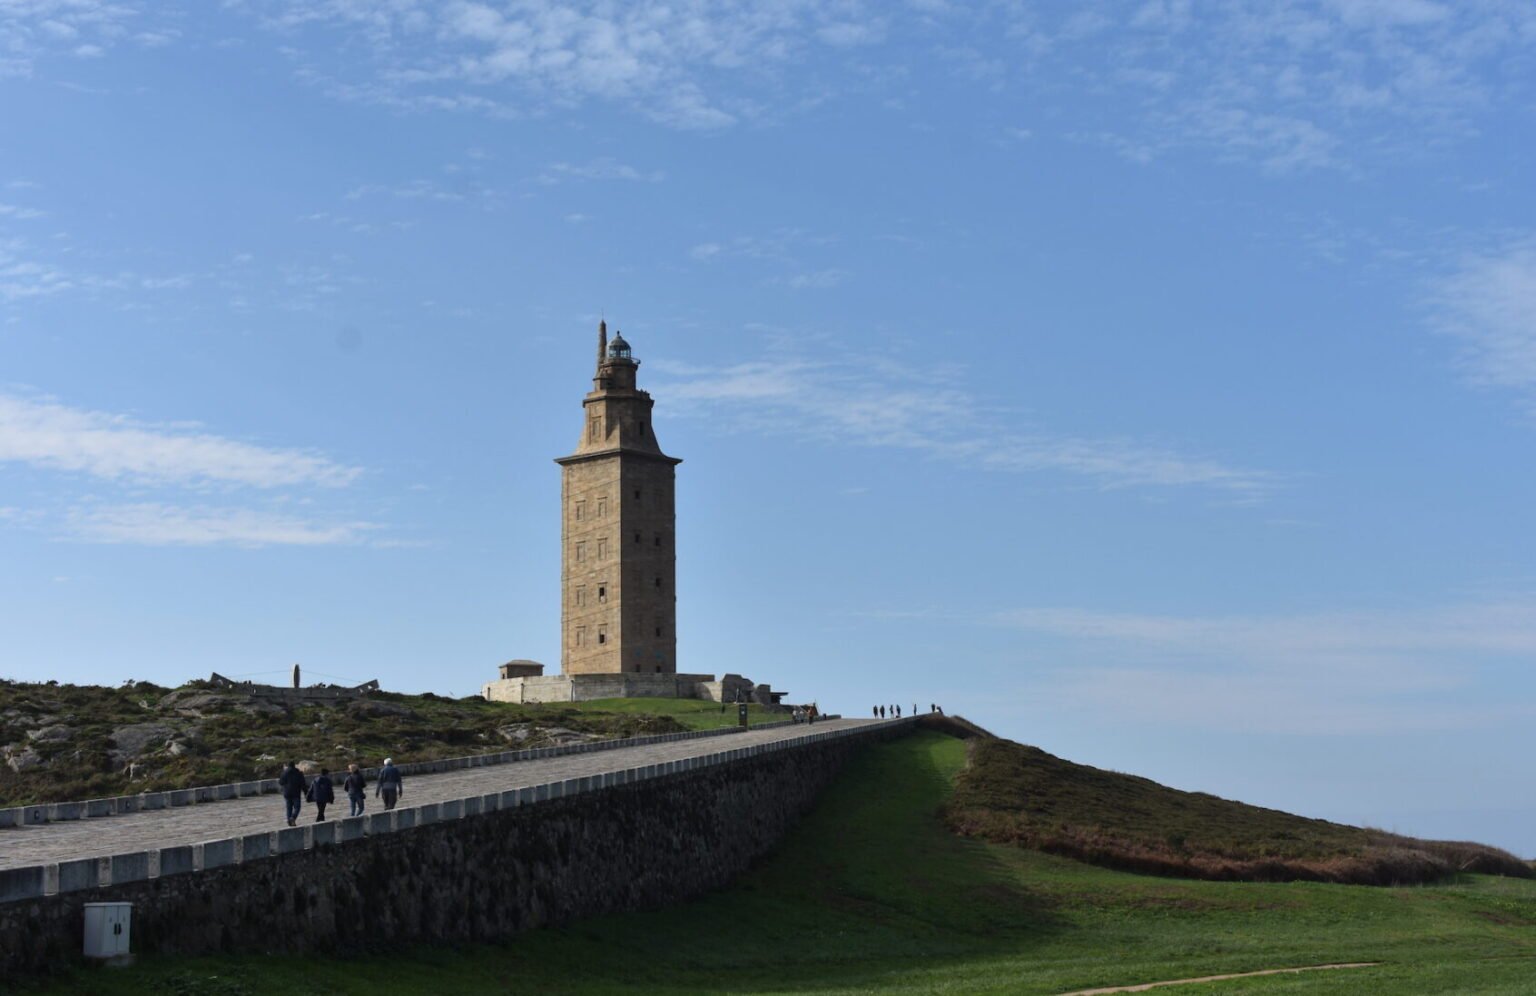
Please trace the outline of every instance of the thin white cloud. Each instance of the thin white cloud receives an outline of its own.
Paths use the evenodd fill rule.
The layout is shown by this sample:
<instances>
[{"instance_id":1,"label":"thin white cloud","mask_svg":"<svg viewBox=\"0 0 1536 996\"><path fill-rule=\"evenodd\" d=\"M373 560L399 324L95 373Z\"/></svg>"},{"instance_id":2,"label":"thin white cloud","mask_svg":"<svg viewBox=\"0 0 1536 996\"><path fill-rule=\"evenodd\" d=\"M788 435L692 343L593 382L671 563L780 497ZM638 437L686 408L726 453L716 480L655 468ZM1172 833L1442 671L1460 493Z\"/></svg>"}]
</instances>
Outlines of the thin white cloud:
<instances>
[{"instance_id":1,"label":"thin white cloud","mask_svg":"<svg viewBox=\"0 0 1536 996\"><path fill-rule=\"evenodd\" d=\"M153 7L106 0L0 0L0 69L0 76L31 76L38 62L50 55L67 53L79 58L97 58L105 55L110 47L133 35L132 27L156 13ZM168 41L175 37L175 30L139 32L139 37L151 37Z\"/></svg>"},{"instance_id":2,"label":"thin white cloud","mask_svg":"<svg viewBox=\"0 0 1536 996\"><path fill-rule=\"evenodd\" d=\"M568 180L648 182L655 183L666 179L663 171L643 171L635 167L611 158L598 158L585 163L556 162L551 164L543 170L539 177L540 183L555 184Z\"/></svg>"},{"instance_id":3,"label":"thin white cloud","mask_svg":"<svg viewBox=\"0 0 1536 996\"><path fill-rule=\"evenodd\" d=\"M89 542L159 546L232 546L250 548L269 546L320 546L361 544L377 526L368 522L316 523L289 516L245 508L177 507L153 502L74 509L69 518L66 532L73 538Z\"/></svg>"},{"instance_id":4,"label":"thin white cloud","mask_svg":"<svg viewBox=\"0 0 1536 996\"><path fill-rule=\"evenodd\" d=\"M778 69L804 57L806 50L871 46L883 37L880 20L862 0L824 4L806 0L727 0L723 5L702 0L643 0L617 5L598 0L519 0L513 3L465 2L433 3L426 0L281 0L270 4L237 4L270 28L291 35L318 30L336 30L371 47L380 70L367 78L344 80L330 70L307 66L300 71L338 97L397 106L511 114L596 100L619 103L668 126L695 129L724 128L772 103L746 94L773 95Z\"/></svg>"},{"instance_id":5,"label":"thin white cloud","mask_svg":"<svg viewBox=\"0 0 1536 996\"><path fill-rule=\"evenodd\" d=\"M1536 597L1523 596L1409 612L1349 612L1288 616L1185 616L1107 612L1076 608L1026 608L997 613L988 622L1019 631L1040 643L1038 655L1058 663L1038 675L1053 696L1073 707L1108 714L1121 721L1161 723L1245 733L1351 734L1463 729L1536 716L1536 704L1512 702L1489 707L1482 665L1527 661L1536 650Z\"/></svg>"},{"instance_id":6,"label":"thin white cloud","mask_svg":"<svg viewBox=\"0 0 1536 996\"><path fill-rule=\"evenodd\" d=\"M227 484L269 488L297 485L340 487L350 484L362 473L360 468L342 465L324 456L300 450L259 446L184 427L139 422L129 417L70 407L54 401L0 395L0 462L17 462L45 468L87 474L101 479L190 484Z\"/></svg>"},{"instance_id":7,"label":"thin white cloud","mask_svg":"<svg viewBox=\"0 0 1536 996\"><path fill-rule=\"evenodd\" d=\"M1431 296L1431 320L1438 329L1459 339L1465 348L1463 365L1474 381L1483 385L1529 392L1536 388L1536 243L1526 241L1495 252L1470 255L1462 259L1454 272L1434 286Z\"/></svg>"},{"instance_id":8,"label":"thin white cloud","mask_svg":"<svg viewBox=\"0 0 1536 996\"><path fill-rule=\"evenodd\" d=\"M19 239L0 239L0 300L13 302L50 296L72 289L78 285L78 281L63 269L53 264L41 261L31 254L27 245Z\"/></svg>"},{"instance_id":9,"label":"thin white cloud","mask_svg":"<svg viewBox=\"0 0 1536 996\"><path fill-rule=\"evenodd\" d=\"M1237 467L1133 439L1107 439L1019 429L1015 420L990 411L986 401L940 370L910 371L884 357L853 357L838 361L796 358L764 359L714 369L657 362L652 365L666 380L656 388L660 404L683 415L695 415L732 430L796 435L840 444L900 449L981 469L1023 473L1064 474L1091 481L1098 487L1195 487L1220 493L1230 500L1261 500L1280 483L1279 475Z\"/></svg>"},{"instance_id":10,"label":"thin white cloud","mask_svg":"<svg viewBox=\"0 0 1536 996\"><path fill-rule=\"evenodd\" d=\"M1278 173L1349 167L1357 157L1415 152L1429 142L1477 134L1477 116L1498 102L1532 96L1523 56L1536 36L1536 6L1511 0L1283 0L1215 5L1196 14L1188 0L1157 0L1091 9L990 0L959 4L929 0L902 5L804 0L515 0L505 3L414 0L228 0L288 37L317 34L298 73L336 97L406 108L514 116L564 111L590 101L613 102L675 128L716 128L818 103L847 88L862 90L910 78L917 63L926 58L981 90L1012 95L1008 106L1034 106L1064 122L1066 133L1089 137L1141 162L1190 146ZM360 65L333 60L331 53L362 47L373 57ZM856 74L836 76L854 45L860 58Z\"/></svg>"}]
</instances>

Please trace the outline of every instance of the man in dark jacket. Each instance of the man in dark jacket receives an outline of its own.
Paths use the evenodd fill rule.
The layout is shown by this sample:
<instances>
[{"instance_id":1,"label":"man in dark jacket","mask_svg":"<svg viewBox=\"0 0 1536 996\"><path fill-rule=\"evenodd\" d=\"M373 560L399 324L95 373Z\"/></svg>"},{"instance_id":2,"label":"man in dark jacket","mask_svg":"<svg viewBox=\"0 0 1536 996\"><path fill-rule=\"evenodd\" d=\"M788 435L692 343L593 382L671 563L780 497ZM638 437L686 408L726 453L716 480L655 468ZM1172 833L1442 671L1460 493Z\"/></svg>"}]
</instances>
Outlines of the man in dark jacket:
<instances>
[{"instance_id":1,"label":"man in dark jacket","mask_svg":"<svg viewBox=\"0 0 1536 996\"><path fill-rule=\"evenodd\" d=\"M289 761L278 780L279 787L284 798L287 826L295 826L307 788L307 782L302 772L295 766L294 762Z\"/></svg>"},{"instance_id":2,"label":"man in dark jacket","mask_svg":"<svg viewBox=\"0 0 1536 996\"><path fill-rule=\"evenodd\" d=\"M349 772L343 784L343 789L349 800L350 808L349 816L358 816L363 815L366 795L366 776L355 762L349 766Z\"/></svg>"},{"instance_id":3,"label":"man in dark jacket","mask_svg":"<svg viewBox=\"0 0 1536 996\"><path fill-rule=\"evenodd\" d=\"M321 768L320 773L309 786L308 799L315 804L317 811L316 822L322 822L325 818L324 814L326 806L334 800L334 789L326 768Z\"/></svg>"},{"instance_id":4,"label":"man in dark jacket","mask_svg":"<svg viewBox=\"0 0 1536 996\"><path fill-rule=\"evenodd\" d=\"M386 758L376 783L376 797L382 796L386 810L392 810L395 806L398 799L403 796L403 778L399 770L393 764L392 759Z\"/></svg>"}]
</instances>

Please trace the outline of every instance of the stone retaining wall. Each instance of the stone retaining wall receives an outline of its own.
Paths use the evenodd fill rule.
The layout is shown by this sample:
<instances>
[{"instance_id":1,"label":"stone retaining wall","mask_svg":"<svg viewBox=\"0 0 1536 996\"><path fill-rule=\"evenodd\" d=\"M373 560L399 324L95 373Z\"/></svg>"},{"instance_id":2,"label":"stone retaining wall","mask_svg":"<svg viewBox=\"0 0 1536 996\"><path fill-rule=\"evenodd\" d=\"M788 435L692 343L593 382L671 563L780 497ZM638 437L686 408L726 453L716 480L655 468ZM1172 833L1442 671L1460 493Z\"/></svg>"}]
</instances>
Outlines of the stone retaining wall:
<instances>
[{"instance_id":1,"label":"stone retaining wall","mask_svg":"<svg viewBox=\"0 0 1536 996\"><path fill-rule=\"evenodd\" d=\"M239 951L353 949L397 942L486 940L589 915L653 907L721 887L769 850L860 745L909 732L913 720L905 719L718 752L672 762L227 840L0 872L0 975L38 972L79 958L85 902L132 901L135 951L175 954Z\"/></svg>"}]
</instances>

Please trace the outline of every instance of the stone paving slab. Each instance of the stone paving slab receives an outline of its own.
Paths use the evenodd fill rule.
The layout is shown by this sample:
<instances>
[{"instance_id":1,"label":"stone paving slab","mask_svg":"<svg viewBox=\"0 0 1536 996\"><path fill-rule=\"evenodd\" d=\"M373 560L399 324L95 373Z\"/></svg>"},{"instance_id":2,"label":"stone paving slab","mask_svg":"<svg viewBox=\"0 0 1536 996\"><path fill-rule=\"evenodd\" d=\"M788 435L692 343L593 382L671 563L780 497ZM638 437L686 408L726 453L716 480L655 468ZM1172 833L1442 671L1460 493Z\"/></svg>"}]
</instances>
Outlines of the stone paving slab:
<instances>
[{"instance_id":1,"label":"stone paving slab","mask_svg":"<svg viewBox=\"0 0 1536 996\"><path fill-rule=\"evenodd\" d=\"M101 856L195 844L212 840L268 832L284 827L284 802L279 795L243 797L101 818L0 828L0 870ZM402 806L417 806L596 776L652 765L661 765L757 744L799 739L817 733L878 724L877 720L845 719L756 730L725 736L683 740L406 777ZM348 801L338 791L338 800L328 808L328 819L339 820L348 814ZM375 798L370 784L367 814L382 812L382 801ZM313 822L314 807L306 802L300 820Z\"/></svg>"}]
</instances>

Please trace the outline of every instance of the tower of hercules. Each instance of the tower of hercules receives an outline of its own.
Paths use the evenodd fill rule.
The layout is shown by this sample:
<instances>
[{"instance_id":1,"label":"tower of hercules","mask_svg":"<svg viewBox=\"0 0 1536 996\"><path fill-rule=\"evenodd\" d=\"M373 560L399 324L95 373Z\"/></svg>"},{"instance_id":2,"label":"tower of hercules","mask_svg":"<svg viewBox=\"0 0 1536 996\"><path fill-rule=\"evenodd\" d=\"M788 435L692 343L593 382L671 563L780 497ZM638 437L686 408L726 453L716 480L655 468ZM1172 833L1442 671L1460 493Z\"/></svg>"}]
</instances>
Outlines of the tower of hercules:
<instances>
[{"instance_id":1,"label":"tower of hercules","mask_svg":"<svg viewBox=\"0 0 1536 996\"><path fill-rule=\"evenodd\" d=\"M620 332L609 342L605 321L599 325L597 363L592 389L583 400L585 419L576 452L555 461L562 466L562 672L566 675L618 673L676 674L676 640L674 467L682 461L662 453L652 427L652 397L635 386L638 363Z\"/></svg>"}]
</instances>

